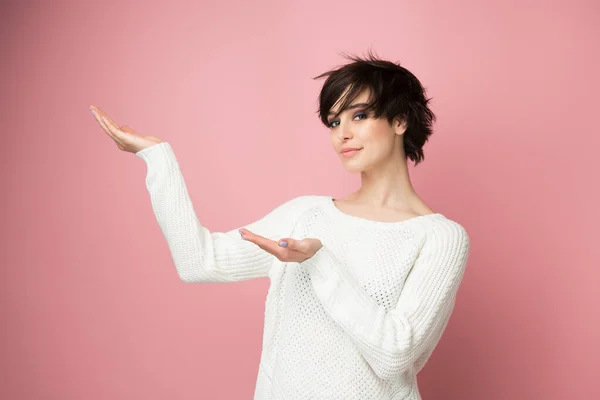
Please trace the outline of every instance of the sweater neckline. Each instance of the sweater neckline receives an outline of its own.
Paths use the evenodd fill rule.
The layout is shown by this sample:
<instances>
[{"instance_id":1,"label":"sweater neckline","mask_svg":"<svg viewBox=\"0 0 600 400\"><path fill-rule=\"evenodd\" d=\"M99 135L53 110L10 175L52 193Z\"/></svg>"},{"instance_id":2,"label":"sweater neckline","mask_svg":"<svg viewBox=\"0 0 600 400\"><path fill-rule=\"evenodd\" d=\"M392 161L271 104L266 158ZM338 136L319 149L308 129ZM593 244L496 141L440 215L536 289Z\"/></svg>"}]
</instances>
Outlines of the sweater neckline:
<instances>
[{"instance_id":1,"label":"sweater neckline","mask_svg":"<svg viewBox=\"0 0 600 400\"><path fill-rule=\"evenodd\" d=\"M380 221L354 216L346 213L341 210L335 205L333 196L324 196L326 200L326 209L335 215L360 224L365 226L388 227L392 228L399 227L415 222L421 222L432 219L445 218L444 214L438 213L433 213L421 215L398 221Z\"/></svg>"}]
</instances>

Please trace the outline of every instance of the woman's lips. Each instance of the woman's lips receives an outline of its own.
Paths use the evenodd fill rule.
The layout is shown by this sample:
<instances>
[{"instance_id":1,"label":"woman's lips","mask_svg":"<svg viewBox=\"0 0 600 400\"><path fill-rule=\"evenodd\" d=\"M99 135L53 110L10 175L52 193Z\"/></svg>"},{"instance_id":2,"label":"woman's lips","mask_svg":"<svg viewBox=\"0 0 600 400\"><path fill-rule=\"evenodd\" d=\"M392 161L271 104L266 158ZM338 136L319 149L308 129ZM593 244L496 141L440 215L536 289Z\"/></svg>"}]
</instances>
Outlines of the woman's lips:
<instances>
[{"instance_id":1,"label":"woman's lips","mask_svg":"<svg viewBox=\"0 0 600 400\"><path fill-rule=\"evenodd\" d=\"M340 154L344 157L348 158L353 156L361 150L362 149L352 149L354 150L350 150L344 151Z\"/></svg>"}]
</instances>

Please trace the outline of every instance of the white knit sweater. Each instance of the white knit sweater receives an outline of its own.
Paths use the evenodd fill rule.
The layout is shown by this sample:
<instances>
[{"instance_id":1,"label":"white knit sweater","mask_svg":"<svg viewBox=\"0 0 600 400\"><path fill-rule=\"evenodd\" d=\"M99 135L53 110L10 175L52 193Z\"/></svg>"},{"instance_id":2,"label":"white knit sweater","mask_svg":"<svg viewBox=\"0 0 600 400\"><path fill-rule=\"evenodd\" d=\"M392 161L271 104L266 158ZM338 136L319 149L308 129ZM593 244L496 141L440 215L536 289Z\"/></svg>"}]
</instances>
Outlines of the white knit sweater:
<instances>
[{"instance_id":1,"label":"white knit sweater","mask_svg":"<svg viewBox=\"0 0 600 400\"><path fill-rule=\"evenodd\" d=\"M320 239L324 246L312 257L302 263L282 262L253 243L242 239L237 228L227 232L211 232L199 222L187 191L185 181L171 146L165 141L136 153L147 165L146 184L156 218L166 240L179 277L185 282L231 282L263 277L270 278L270 287L266 298L264 335L254 400L357 399L420 399L416 376L429 358L447 325L466 266L470 244L469 236L462 226L439 213L419 216L398 222L373 221L342 213L329 196L307 195L296 197L282 204L259 220L243 227L275 241L285 237L300 239L308 237Z\"/></svg>"}]
</instances>

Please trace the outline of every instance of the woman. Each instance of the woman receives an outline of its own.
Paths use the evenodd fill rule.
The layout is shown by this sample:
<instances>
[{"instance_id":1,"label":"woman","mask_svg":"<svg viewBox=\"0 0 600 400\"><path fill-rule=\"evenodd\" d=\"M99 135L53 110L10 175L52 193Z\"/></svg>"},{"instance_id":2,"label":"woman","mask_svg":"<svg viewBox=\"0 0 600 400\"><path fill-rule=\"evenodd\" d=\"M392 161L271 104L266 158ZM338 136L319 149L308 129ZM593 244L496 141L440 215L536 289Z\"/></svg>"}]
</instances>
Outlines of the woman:
<instances>
[{"instance_id":1,"label":"woman","mask_svg":"<svg viewBox=\"0 0 600 400\"><path fill-rule=\"evenodd\" d=\"M332 145L347 170L361 173L361 188L341 200L319 195L303 195L287 201L256 222L228 232L211 232L200 223L194 211L181 170L170 145L157 137L139 135L127 126L119 126L95 106L90 108L103 129L117 144L121 150L134 153L147 163L146 184L157 220L166 240L179 276L185 282L231 282L269 276L271 282L266 301L263 345L254 399L420 399L416 376L433 352L449 320L466 266L470 243L468 234L461 225L428 207L411 186L407 165L408 158L417 164L424 159L422 147L432 132L431 125L435 118L428 105L422 85L412 73L397 64L370 55L366 58L350 57L351 63L318 76L328 76L320 94L319 118L330 129Z\"/></svg>"}]
</instances>

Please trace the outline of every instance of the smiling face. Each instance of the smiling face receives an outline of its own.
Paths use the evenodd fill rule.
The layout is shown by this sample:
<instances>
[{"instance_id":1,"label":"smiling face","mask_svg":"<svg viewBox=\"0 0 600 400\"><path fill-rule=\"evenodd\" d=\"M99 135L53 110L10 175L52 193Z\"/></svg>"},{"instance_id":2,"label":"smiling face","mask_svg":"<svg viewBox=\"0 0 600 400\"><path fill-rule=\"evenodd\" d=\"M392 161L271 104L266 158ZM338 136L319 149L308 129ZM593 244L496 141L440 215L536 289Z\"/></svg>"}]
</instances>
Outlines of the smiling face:
<instances>
[{"instance_id":1,"label":"smiling face","mask_svg":"<svg viewBox=\"0 0 600 400\"><path fill-rule=\"evenodd\" d=\"M405 161L402 136L406 129L405 123L399 119L394 119L391 127L385 117L374 118L372 110L365 111L369 98L370 92L364 89L340 115L336 116L340 102L336 103L329 114L328 120L331 136L332 146L349 172L361 172L392 162ZM343 149L356 148L360 150L343 154ZM340 98L344 98L346 91Z\"/></svg>"}]
</instances>

